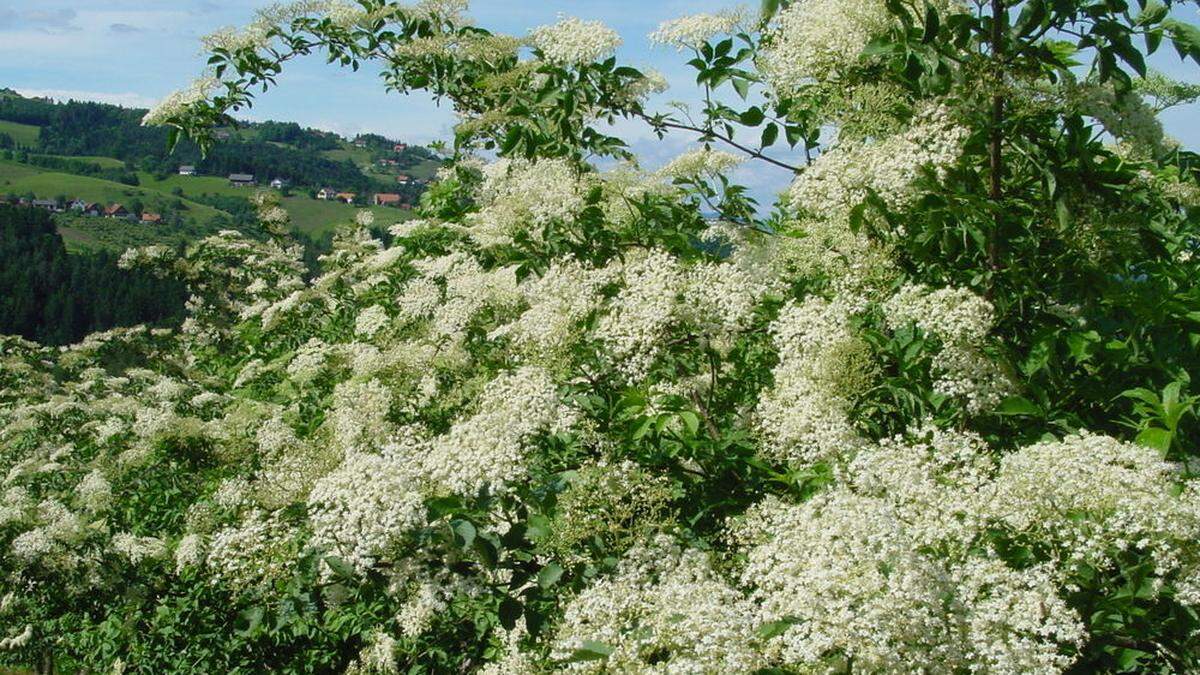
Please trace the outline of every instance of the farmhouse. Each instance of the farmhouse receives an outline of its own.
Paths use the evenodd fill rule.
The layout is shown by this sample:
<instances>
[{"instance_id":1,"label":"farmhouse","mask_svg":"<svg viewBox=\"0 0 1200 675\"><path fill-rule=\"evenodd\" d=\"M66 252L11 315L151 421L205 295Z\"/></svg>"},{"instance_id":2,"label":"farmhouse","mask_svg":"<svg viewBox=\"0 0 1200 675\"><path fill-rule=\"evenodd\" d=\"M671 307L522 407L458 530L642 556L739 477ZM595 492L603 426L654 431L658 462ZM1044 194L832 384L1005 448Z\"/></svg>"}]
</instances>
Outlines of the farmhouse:
<instances>
[{"instance_id":1,"label":"farmhouse","mask_svg":"<svg viewBox=\"0 0 1200 675\"><path fill-rule=\"evenodd\" d=\"M90 216L97 216L101 214L102 210L100 206L95 203L89 202L82 199L76 199L70 202L68 206L70 210L78 212L83 215Z\"/></svg>"},{"instance_id":2,"label":"farmhouse","mask_svg":"<svg viewBox=\"0 0 1200 675\"><path fill-rule=\"evenodd\" d=\"M396 177L396 182L400 184L404 184L406 185L412 183L412 178L406 174L398 174Z\"/></svg>"},{"instance_id":3,"label":"farmhouse","mask_svg":"<svg viewBox=\"0 0 1200 675\"><path fill-rule=\"evenodd\" d=\"M316 194L316 198L320 200L327 200L334 199L337 194L336 190L329 188L321 188Z\"/></svg>"},{"instance_id":4,"label":"farmhouse","mask_svg":"<svg viewBox=\"0 0 1200 675\"><path fill-rule=\"evenodd\" d=\"M399 206L401 202L401 195L394 193L379 193L374 196L374 204L378 206Z\"/></svg>"},{"instance_id":5,"label":"farmhouse","mask_svg":"<svg viewBox=\"0 0 1200 675\"><path fill-rule=\"evenodd\" d=\"M160 214L149 212L143 212L140 219L141 223L154 224L160 224L162 221L162 217Z\"/></svg>"},{"instance_id":6,"label":"farmhouse","mask_svg":"<svg viewBox=\"0 0 1200 675\"><path fill-rule=\"evenodd\" d=\"M58 203L54 200L34 199L31 205L36 208L40 208L52 211L59 211Z\"/></svg>"},{"instance_id":7,"label":"farmhouse","mask_svg":"<svg viewBox=\"0 0 1200 675\"><path fill-rule=\"evenodd\" d=\"M343 192L335 194L336 199L345 203L349 204L353 203L356 197L357 197L356 193Z\"/></svg>"},{"instance_id":8,"label":"farmhouse","mask_svg":"<svg viewBox=\"0 0 1200 675\"><path fill-rule=\"evenodd\" d=\"M236 187L252 187L256 185L255 179L254 175L250 174L235 173L229 175L229 181L231 186Z\"/></svg>"},{"instance_id":9,"label":"farmhouse","mask_svg":"<svg viewBox=\"0 0 1200 675\"><path fill-rule=\"evenodd\" d=\"M404 143L395 144L393 150L398 153L405 151L408 147L408 144Z\"/></svg>"},{"instance_id":10,"label":"farmhouse","mask_svg":"<svg viewBox=\"0 0 1200 675\"><path fill-rule=\"evenodd\" d=\"M182 176L193 176L197 175L196 167L192 165L181 165L178 170L178 174Z\"/></svg>"},{"instance_id":11,"label":"farmhouse","mask_svg":"<svg viewBox=\"0 0 1200 675\"><path fill-rule=\"evenodd\" d=\"M118 203L115 203L104 209L104 216L108 218L129 218L130 214L124 206Z\"/></svg>"},{"instance_id":12,"label":"farmhouse","mask_svg":"<svg viewBox=\"0 0 1200 675\"><path fill-rule=\"evenodd\" d=\"M279 178L275 178L270 182L270 186L274 189L281 190L288 185L289 182L285 179Z\"/></svg>"}]
</instances>

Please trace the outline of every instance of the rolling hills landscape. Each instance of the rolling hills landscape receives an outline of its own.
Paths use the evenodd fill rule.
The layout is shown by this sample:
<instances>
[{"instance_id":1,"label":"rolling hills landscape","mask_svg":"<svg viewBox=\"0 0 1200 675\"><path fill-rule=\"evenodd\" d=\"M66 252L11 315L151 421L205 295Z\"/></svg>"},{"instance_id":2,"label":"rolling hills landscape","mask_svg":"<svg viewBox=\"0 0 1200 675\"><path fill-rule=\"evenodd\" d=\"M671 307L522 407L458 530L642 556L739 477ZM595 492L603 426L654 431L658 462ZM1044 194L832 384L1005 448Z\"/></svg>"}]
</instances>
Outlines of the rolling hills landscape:
<instances>
[{"instance_id":1,"label":"rolling hills landscape","mask_svg":"<svg viewBox=\"0 0 1200 675\"><path fill-rule=\"evenodd\" d=\"M352 139L286 122L245 123L221 131L221 141L205 155L187 141L171 149L165 129L141 126L142 110L89 102L60 102L23 96L10 89L0 89L0 203L15 207L0 214L10 219L23 208L47 212L48 223L8 227L8 244L0 252L0 266L10 270L26 269L53 258L64 271L63 279L75 278L74 285L32 284L9 277L3 290L22 311L11 313L5 331L52 342L66 342L129 320L172 320L180 313L168 305L147 313L134 307L106 310L94 318L64 318L63 312L77 312L93 298L72 297L83 291L124 283L114 261L129 247L156 244L178 247L227 228L258 232L251 198L258 189L278 190L295 236L311 250L309 260L327 248L334 229L353 220L358 210L370 209L381 228L412 217L412 209L442 161L429 149L368 133ZM114 294L118 301L144 305L149 280L138 278L136 292ZM47 237L61 239L62 253L55 253L59 243L42 241ZM183 298L171 288L166 294L180 304Z\"/></svg>"}]
</instances>

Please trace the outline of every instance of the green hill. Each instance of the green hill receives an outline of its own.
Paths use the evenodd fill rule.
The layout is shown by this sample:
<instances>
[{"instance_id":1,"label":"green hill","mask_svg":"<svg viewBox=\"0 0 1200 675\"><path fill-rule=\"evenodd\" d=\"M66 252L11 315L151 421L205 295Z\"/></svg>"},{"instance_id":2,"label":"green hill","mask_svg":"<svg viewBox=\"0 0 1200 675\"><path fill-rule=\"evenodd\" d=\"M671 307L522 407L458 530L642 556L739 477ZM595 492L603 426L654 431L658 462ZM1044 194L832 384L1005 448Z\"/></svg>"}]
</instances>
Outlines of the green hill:
<instances>
[{"instance_id":1,"label":"green hill","mask_svg":"<svg viewBox=\"0 0 1200 675\"><path fill-rule=\"evenodd\" d=\"M358 212L364 208L333 201L327 201L311 199L305 196L291 196L283 199L283 206L291 216L293 226L299 231L315 237L337 228L338 226L352 222ZM390 225L410 219L414 217L412 212L389 207L372 207L364 207L375 215L375 224L385 229Z\"/></svg>"},{"instance_id":2,"label":"green hill","mask_svg":"<svg viewBox=\"0 0 1200 675\"><path fill-rule=\"evenodd\" d=\"M0 120L0 133L9 135L17 144L32 147L38 144L40 131L40 127L28 124L24 124L5 120Z\"/></svg>"}]
</instances>

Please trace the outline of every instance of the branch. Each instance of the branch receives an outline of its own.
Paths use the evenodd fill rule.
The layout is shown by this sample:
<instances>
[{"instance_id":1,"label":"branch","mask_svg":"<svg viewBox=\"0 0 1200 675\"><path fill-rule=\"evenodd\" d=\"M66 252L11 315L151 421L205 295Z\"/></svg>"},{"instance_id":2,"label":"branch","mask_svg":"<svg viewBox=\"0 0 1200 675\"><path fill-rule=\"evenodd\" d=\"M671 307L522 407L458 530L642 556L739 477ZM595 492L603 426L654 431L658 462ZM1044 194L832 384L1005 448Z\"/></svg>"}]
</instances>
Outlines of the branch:
<instances>
[{"instance_id":1,"label":"branch","mask_svg":"<svg viewBox=\"0 0 1200 675\"><path fill-rule=\"evenodd\" d=\"M767 162L798 174L803 171L803 167L791 165L768 156L763 153L735 141L730 137L720 134L713 130L691 125L654 119L645 113L639 111L633 114L657 129L667 128L695 132L706 138L715 138L753 157Z\"/></svg>"}]
</instances>

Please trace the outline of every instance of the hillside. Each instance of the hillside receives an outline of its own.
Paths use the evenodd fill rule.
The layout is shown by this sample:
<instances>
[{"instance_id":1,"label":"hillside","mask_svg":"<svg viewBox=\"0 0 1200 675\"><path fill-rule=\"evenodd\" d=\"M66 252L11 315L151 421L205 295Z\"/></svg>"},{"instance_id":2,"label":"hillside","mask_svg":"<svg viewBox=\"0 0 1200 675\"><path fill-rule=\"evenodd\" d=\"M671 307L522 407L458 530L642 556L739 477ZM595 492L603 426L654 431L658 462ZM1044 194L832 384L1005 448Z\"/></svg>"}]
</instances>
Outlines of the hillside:
<instances>
[{"instance_id":1,"label":"hillside","mask_svg":"<svg viewBox=\"0 0 1200 675\"><path fill-rule=\"evenodd\" d=\"M57 200L62 202L79 199L104 205L121 204L138 215L148 211L162 216L162 223L152 224L61 214L54 217L70 250L96 249L121 250L129 246L156 243L180 244L223 228L254 228L250 199L255 189L230 185L229 174L252 173L260 186L278 177L286 181L284 205L293 217L296 231L319 238L340 223L351 222L357 209L366 207L375 193L397 193L403 203L414 204L441 163L429 150L371 134L349 141L334 134L285 122L246 123L221 134L223 139L203 158L195 146L185 142L169 153L164 129L141 127L140 120L145 111L98 103L73 102L63 103L22 97L9 89L0 98L0 132L13 140L7 149L0 145L0 200ZM320 187L361 194L359 206L312 199ZM396 208L369 207L382 224L411 218L411 212ZM180 175L179 166L194 166L197 175Z\"/></svg>"}]
</instances>

